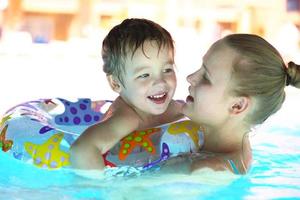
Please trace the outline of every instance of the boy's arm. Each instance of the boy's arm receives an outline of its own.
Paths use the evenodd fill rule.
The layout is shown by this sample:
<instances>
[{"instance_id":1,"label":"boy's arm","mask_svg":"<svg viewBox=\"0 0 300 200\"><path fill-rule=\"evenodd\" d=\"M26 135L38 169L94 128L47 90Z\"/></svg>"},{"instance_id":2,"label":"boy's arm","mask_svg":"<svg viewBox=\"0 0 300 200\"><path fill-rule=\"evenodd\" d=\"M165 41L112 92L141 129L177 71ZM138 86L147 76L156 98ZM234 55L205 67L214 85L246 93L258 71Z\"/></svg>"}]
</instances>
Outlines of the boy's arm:
<instances>
[{"instance_id":1,"label":"boy's arm","mask_svg":"<svg viewBox=\"0 0 300 200\"><path fill-rule=\"evenodd\" d=\"M82 133L78 139L72 144L71 149L71 163L73 167L81 169L102 169L105 167L102 155L105 153L121 140L124 137L133 131L138 127L138 121L137 117L125 115L121 113L116 112L113 116L106 120L90 127Z\"/></svg>"}]
</instances>

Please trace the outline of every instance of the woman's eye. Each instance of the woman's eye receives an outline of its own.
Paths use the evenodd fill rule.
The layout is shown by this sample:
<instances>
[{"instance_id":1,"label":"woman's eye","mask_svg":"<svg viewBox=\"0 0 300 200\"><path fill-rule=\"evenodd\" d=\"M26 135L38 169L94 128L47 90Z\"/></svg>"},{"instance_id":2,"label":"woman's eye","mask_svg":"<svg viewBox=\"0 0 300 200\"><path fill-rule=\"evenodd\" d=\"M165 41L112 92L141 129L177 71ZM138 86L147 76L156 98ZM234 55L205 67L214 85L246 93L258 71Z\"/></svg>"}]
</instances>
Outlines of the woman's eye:
<instances>
[{"instance_id":1,"label":"woman's eye","mask_svg":"<svg viewBox=\"0 0 300 200\"><path fill-rule=\"evenodd\" d=\"M149 74L146 73L146 74L139 75L138 78L145 78L149 77Z\"/></svg>"},{"instance_id":2,"label":"woman's eye","mask_svg":"<svg viewBox=\"0 0 300 200\"><path fill-rule=\"evenodd\" d=\"M206 75L204 75L206 74L202 75L202 79L204 83L205 82L209 83L210 82Z\"/></svg>"}]
</instances>

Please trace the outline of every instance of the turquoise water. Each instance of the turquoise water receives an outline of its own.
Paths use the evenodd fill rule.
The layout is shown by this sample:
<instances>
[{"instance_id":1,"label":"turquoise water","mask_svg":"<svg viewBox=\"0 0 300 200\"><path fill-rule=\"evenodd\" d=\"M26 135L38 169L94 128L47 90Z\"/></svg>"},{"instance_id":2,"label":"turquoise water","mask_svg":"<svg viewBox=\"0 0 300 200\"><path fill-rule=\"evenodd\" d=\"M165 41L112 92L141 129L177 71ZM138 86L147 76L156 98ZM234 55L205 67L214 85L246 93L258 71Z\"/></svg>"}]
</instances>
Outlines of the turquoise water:
<instances>
[{"instance_id":1,"label":"turquoise water","mask_svg":"<svg viewBox=\"0 0 300 200\"><path fill-rule=\"evenodd\" d=\"M65 200L82 199L103 199L107 200L140 199L187 199L187 200L210 199L300 199L300 108L299 104L300 100L300 95L298 90L294 91L289 91L287 99L281 110L261 126L255 129L251 135L251 141L253 152L253 162L252 167L248 174L243 176L234 175L226 172L216 172L206 169L195 175L188 175L185 161L169 165L169 167L163 166L161 170L150 172L145 174L126 177L119 177L106 175L96 172L84 173L65 168L57 170L49 170L38 168L32 165L13 158L10 154L6 154L0 151L0 199L11 200L19 199L30 200L46 200L61 199Z\"/></svg>"},{"instance_id":2,"label":"turquoise water","mask_svg":"<svg viewBox=\"0 0 300 200\"><path fill-rule=\"evenodd\" d=\"M253 167L247 175L243 176L237 176L222 172L212 172L209 170L204 170L195 176L187 175L184 166L177 165L177 172L170 171L149 173L144 175L131 177L120 177L102 176L98 173L92 172L89 177L80 175L74 171L69 169L51 170L41 169L15 159L4 153L0 153L0 195L1 199L153 199L157 198L172 199L273 199L293 199L300 198L300 129L291 127L280 127L271 123L267 126L258 129L252 137L253 149Z\"/></svg>"}]
</instances>

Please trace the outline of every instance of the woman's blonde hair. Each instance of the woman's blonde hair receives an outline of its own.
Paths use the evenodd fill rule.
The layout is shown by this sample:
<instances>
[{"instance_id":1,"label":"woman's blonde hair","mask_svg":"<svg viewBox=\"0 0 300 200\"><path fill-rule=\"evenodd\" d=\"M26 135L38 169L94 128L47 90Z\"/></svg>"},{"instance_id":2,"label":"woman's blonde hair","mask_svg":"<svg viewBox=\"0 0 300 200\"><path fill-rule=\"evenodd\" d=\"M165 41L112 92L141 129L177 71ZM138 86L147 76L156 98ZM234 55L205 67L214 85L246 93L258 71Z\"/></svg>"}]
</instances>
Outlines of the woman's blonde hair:
<instances>
[{"instance_id":1,"label":"woman's blonde hair","mask_svg":"<svg viewBox=\"0 0 300 200\"><path fill-rule=\"evenodd\" d=\"M250 125L254 125L262 123L271 115L280 109L285 99L285 93L284 89L287 84L290 84L296 87L300 87L300 67L292 62L291 61L287 68L280 54L272 45L262 38L256 35L248 34L231 34L222 39L228 46L237 52L238 56L233 62L232 75L234 85L231 86L231 90L235 96L243 96L254 97L257 103L254 110L250 113L248 115L246 119Z\"/></svg>"}]
</instances>

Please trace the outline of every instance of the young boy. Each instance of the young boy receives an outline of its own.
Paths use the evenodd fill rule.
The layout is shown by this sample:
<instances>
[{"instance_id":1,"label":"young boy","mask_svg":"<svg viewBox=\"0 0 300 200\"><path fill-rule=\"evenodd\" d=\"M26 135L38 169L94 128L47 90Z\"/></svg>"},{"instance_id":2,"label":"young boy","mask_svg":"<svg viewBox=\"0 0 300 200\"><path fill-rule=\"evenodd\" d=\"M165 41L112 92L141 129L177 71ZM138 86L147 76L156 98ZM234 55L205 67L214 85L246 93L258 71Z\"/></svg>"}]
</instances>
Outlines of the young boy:
<instances>
[{"instance_id":1,"label":"young boy","mask_svg":"<svg viewBox=\"0 0 300 200\"><path fill-rule=\"evenodd\" d=\"M114 101L101 122L90 127L75 141L71 148L71 162L74 167L82 169L103 169L105 164L102 156L119 142L124 137L136 130L142 130L177 120L183 117L180 111L181 107L180 103L172 100L176 87L176 78L174 70L174 48L172 38L168 31L152 21L144 19L126 19L120 24L116 26L111 30L103 41L102 52L102 56L104 63L104 71L107 75L108 82L113 90L119 94L119 97ZM141 139L137 136L136 140Z\"/></svg>"}]
</instances>

